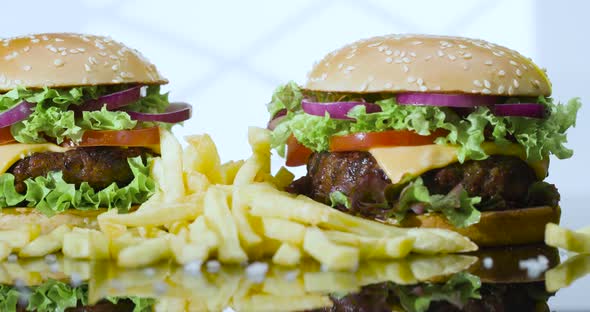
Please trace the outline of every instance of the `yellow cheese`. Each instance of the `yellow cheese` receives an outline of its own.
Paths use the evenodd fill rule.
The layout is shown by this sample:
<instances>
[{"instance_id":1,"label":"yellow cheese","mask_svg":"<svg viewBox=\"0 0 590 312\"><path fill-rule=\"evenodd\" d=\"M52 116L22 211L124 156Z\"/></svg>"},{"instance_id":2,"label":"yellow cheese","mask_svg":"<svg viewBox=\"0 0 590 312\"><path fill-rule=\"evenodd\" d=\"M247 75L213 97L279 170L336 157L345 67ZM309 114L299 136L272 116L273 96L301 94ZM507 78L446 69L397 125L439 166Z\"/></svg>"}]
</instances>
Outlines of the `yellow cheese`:
<instances>
[{"instance_id":1,"label":"yellow cheese","mask_svg":"<svg viewBox=\"0 0 590 312\"><path fill-rule=\"evenodd\" d=\"M458 161L457 153L460 147L449 145L445 145L431 144L433 145L412 146L384 147L372 148L369 151L383 170L394 184L402 182L407 178L416 177L430 170L447 166ZM526 154L521 146L514 144L506 146L501 146L491 143L485 143L481 146L488 155L499 155L516 156L526 161ZM539 179L543 179L547 176L548 160L534 162L527 162L535 171Z\"/></svg>"},{"instance_id":2,"label":"yellow cheese","mask_svg":"<svg viewBox=\"0 0 590 312\"><path fill-rule=\"evenodd\" d=\"M4 173L15 163L19 160L31 155L34 153L47 152L65 152L71 149L66 147L61 147L57 145L49 143L37 144L18 144L12 144L4 145L0 146L0 174Z\"/></svg>"}]
</instances>

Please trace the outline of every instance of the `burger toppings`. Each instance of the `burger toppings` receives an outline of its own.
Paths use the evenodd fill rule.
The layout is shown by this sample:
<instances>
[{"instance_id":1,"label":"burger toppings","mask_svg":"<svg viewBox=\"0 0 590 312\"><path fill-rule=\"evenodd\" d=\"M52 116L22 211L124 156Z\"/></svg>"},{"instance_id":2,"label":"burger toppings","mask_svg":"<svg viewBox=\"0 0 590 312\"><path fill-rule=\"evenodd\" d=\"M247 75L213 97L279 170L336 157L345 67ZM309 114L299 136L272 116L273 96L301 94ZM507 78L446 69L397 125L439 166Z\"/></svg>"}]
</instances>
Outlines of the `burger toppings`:
<instances>
[{"instance_id":1,"label":"burger toppings","mask_svg":"<svg viewBox=\"0 0 590 312\"><path fill-rule=\"evenodd\" d=\"M331 98L342 99L343 94L306 95L295 83L290 83L277 89L269 106L271 114L285 108L288 112L286 116L276 127L273 132L273 146L283 155L286 141L292 135L303 145L316 152L329 150L331 137L362 132L380 132L388 130L402 130L411 131L423 136L431 135L435 130L442 129L448 131L447 135L436 139L435 144L450 144L459 146L458 154L460 163L468 159L480 160L490 156L481 147L485 140L501 146L509 143L509 138L513 137L524 149L526 159L531 160L546 159L551 153L560 158L570 158L573 152L563 145L567 141L565 131L575 124L576 113L581 105L579 99L573 99L564 105L554 104L550 98L539 97L538 101L547 113L544 119L513 116L496 116L490 107L480 105L464 116L450 107L444 107L420 105L398 105L396 95L367 95L367 101L372 101L381 107L381 112L368 113L364 105L354 106L347 114L352 120L333 119L328 116L316 116L305 113L301 108L301 103L304 97L313 96L329 102ZM485 132L491 132L491 138L486 138ZM351 99L362 95L349 95Z\"/></svg>"},{"instance_id":2,"label":"burger toppings","mask_svg":"<svg viewBox=\"0 0 590 312\"><path fill-rule=\"evenodd\" d=\"M147 86L145 96L141 96L142 86L134 86L118 85L116 86L101 86L79 87L60 89L45 88L41 90L30 90L19 87L0 95L0 110L6 110L0 117L11 116L10 131L15 140L21 143L31 143L54 142L60 144L66 140L75 144L81 141L85 131L90 130L128 130L153 126L155 122L164 127L169 127L174 123L181 122L191 117L191 107L186 104L169 104L166 94L160 94L160 86Z\"/></svg>"},{"instance_id":3,"label":"burger toppings","mask_svg":"<svg viewBox=\"0 0 590 312\"><path fill-rule=\"evenodd\" d=\"M23 101L11 108L0 114L0 128L8 127L16 123L26 119L31 114L34 104L24 101Z\"/></svg>"},{"instance_id":4,"label":"burger toppings","mask_svg":"<svg viewBox=\"0 0 590 312\"><path fill-rule=\"evenodd\" d=\"M475 95L467 94L450 94L428 93L399 93L396 98L399 105L426 105L431 106L454 107L464 107L464 108L480 106L490 106L499 103L500 98L496 96Z\"/></svg>"}]
</instances>

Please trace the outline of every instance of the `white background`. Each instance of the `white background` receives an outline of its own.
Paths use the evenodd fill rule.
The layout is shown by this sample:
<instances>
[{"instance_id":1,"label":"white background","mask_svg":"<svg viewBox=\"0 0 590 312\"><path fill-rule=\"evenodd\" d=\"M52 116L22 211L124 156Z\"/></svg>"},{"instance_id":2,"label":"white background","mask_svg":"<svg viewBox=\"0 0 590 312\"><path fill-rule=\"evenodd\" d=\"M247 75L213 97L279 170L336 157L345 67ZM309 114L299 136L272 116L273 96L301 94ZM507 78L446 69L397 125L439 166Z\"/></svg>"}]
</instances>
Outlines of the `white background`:
<instances>
[{"instance_id":1,"label":"white background","mask_svg":"<svg viewBox=\"0 0 590 312\"><path fill-rule=\"evenodd\" d=\"M323 1L301 0L277 1L224 1L136 0L28 1L4 1L0 26L2 37L41 32L79 32L108 35L143 52L171 82L166 89L171 91L171 99L191 102L194 108L194 119L174 131L179 135L208 132L216 141L223 160L248 158L247 126L264 126L268 118L265 107L274 88L280 83L292 80L302 83L313 63L327 53L347 43L364 37L392 33L425 33L470 36L505 45L533 58L536 63L547 68L554 87L554 97L564 101L575 95L590 101L590 44L588 40L590 1L477 0L419 1L374 0L370 1ZM590 115L588 107L583 107L578 119L578 126L569 133L570 144L575 150L575 156L569 160L552 160L549 180L558 186L562 195L563 224L574 227L590 224L589 200L590 156ZM588 279L579 284L579 290L565 290L551 303L561 309L572 309L580 305L581 289L590 286Z\"/></svg>"}]
</instances>

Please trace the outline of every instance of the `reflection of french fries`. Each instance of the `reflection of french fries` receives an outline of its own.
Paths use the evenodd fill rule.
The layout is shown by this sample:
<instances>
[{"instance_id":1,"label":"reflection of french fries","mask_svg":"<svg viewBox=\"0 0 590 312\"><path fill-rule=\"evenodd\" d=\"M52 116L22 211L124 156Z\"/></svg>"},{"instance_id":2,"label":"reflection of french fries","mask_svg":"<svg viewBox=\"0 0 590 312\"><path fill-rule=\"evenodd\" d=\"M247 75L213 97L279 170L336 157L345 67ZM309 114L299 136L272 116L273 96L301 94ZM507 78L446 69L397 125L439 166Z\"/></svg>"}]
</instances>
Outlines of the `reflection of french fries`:
<instances>
[{"instance_id":1,"label":"reflection of french fries","mask_svg":"<svg viewBox=\"0 0 590 312\"><path fill-rule=\"evenodd\" d=\"M563 263L545 273L545 277L546 287L549 292L553 292L568 286L576 280L589 274L590 274L590 255L586 254L580 254L570 258Z\"/></svg>"},{"instance_id":2,"label":"reflection of french fries","mask_svg":"<svg viewBox=\"0 0 590 312\"><path fill-rule=\"evenodd\" d=\"M579 253L590 253L590 228L587 228L575 231L564 228L552 223L546 224L545 241L547 245L560 248Z\"/></svg>"}]
</instances>

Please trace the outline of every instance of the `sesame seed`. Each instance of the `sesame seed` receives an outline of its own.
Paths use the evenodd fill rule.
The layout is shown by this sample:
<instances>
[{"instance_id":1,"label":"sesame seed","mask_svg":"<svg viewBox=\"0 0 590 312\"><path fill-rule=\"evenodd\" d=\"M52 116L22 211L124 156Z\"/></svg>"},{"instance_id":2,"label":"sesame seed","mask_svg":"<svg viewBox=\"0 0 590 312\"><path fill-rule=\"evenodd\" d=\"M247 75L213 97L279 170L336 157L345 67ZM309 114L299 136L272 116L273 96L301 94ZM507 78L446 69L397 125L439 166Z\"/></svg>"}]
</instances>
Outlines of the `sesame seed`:
<instances>
[{"instance_id":1,"label":"sesame seed","mask_svg":"<svg viewBox=\"0 0 590 312\"><path fill-rule=\"evenodd\" d=\"M513 84L515 88L519 88L519 83L517 79L513 79Z\"/></svg>"},{"instance_id":2,"label":"sesame seed","mask_svg":"<svg viewBox=\"0 0 590 312\"><path fill-rule=\"evenodd\" d=\"M388 57L385 59L386 63L392 63L392 61L393 61L391 57Z\"/></svg>"},{"instance_id":3,"label":"sesame seed","mask_svg":"<svg viewBox=\"0 0 590 312\"><path fill-rule=\"evenodd\" d=\"M60 53L62 56L66 56L67 55L67 51L63 51Z\"/></svg>"},{"instance_id":4,"label":"sesame seed","mask_svg":"<svg viewBox=\"0 0 590 312\"><path fill-rule=\"evenodd\" d=\"M405 51L402 51L400 55L401 58L405 57L406 53Z\"/></svg>"},{"instance_id":5,"label":"sesame seed","mask_svg":"<svg viewBox=\"0 0 590 312\"><path fill-rule=\"evenodd\" d=\"M517 68L516 70L516 74L519 78L520 76L521 78L522 74L521 70Z\"/></svg>"},{"instance_id":6,"label":"sesame seed","mask_svg":"<svg viewBox=\"0 0 590 312\"><path fill-rule=\"evenodd\" d=\"M412 44L415 45L419 45L423 43L422 41L413 41Z\"/></svg>"},{"instance_id":7,"label":"sesame seed","mask_svg":"<svg viewBox=\"0 0 590 312\"><path fill-rule=\"evenodd\" d=\"M431 59L432 57L433 56L429 55L425 57L426 62L427 61Z\"/></svg>"},{"instance_id":8,"label":"sesame seed","mask_svg":"<svg viewBox=\"0 0 590 312\"><path fill-rule=\"evenodd\" d=\"M382 44L382 42L377 42L375 43L373 43L366 46L370 47L376 47Z\"/></svg>"},{"instance_id":9,"label":"sesame seed","mask_svg":"<svg viewBox=\"0 0 590 312\"><path fill-rule=\"evenodd\" d=\"M483 90L482 88L482 93L485 94L490 94L491 92L489 89L485 88Z\"/></svg>"},{"instance_id":10,"label":"sesame seed","mask_svg":"<svg viewBox=\"0 0 590 312\"><path fill-rule=\"evenodd\" d=\"M444 52L440 50L439 51L438 49L437 54L439 57L443 57L444 56Z\"/></svg>"},{"instance_id":11,"label":"sesame seed","mask_svg":"<svg viewBox=\"0 0 590 312\"><path fill-rule=\"evenodd\" d=\"M5 60L10 60L16 58L18 56L18 52L14 51L13 52L9 54L4 57Z\"/></svg>"},{"instance_id":12,"label":"sesame seed","mask_svg":"<svg viewBox=\"0 0 590 312\"><path fill-rule=\"evenodd\" d=\"M493 51L492 54L498 57L502 57L504 55L496 51Z\"/></svg>"},{"instance_id":13,"label":"sesame seed","mask_svg":"<svg viewBox=\"0 0 590 312\"><path fill-rule=\"evenodd\" d=\"M524 64L521 65L524 70L528 70L528 67Z\"/></svg>"},{"instance_id":14,"label":"sesame seed","mask_svg":"<svg viewBox=\"0 0 590 312\"><path fill-rule=\"evenodd\" d=\"M26 71L29 71L33 68L29 65L26 65L21 68Z\"/></svg>"},{"instance_id":15,"label":"sesame seed","mask_svg":"<svg viewBox=\"0 0 590 312\"><path fill-rule=\"evenodd\" d=\"M475 86L481 87L483 86L481 82L478 80L474 80L473 83Z\"/></svg>"},{"instance_id":16,"label":"sesame seed","mask_svg":"<svg viewBox=\"0 0 590 312\"><path fill-rule=\"evenodd\" d=\"M34 43L39 43L40 41L41 40L34 38L36 39L31 39L31 42Z\"/></svg>"},{"instance_id":17,"label":"sesame seed","mask_svg":"<svg viewBox=\"0 0 590 312\"><path fill-rule=\"evenodd\" d=\"M422 78L418 78L416 82L418 85L423 85L424 83Z\"/></svg>"},{"instance_id":18,"label":"sesame seed","mask_svg":"<svg viewBox=\"0 0 590 312\"><path fill-rule=\"evenodd\" d=\"M428 90L428 88L426 86L422 85L419 87L420 91L424 92Z\"/></svg>"},{"instance_id":19,"label":"sesame seed","mask_svg":"<svg viewBox=\"0 0 590 312\"><path fill-rule=\"evenodd\" d=\"M105 48L105 46L98 41L95 41L95 46L101 50L104 50Z\"/></svg>"},{"instance_id":20,"label":"sesame seed","mask_svg":"<svg viewBox=\"0 0 590 312\"><path fill-rule=\"evenodd\" d=\"M407 78L407 82L412 83L416 81L416 79L414 77L410 76L408 77Z\"/></svg>"},{"instance_id":21,"label":"sesame seed","mask_svg":"<svg viewBox=\"0 0 590 312\"><path fill-rule=\"evenodd\" d=\"M55 38L54 41L59 42L63 42L64 40L60 38Z\"/></svg>"},{"instance_id":22,"label":"sesame seed","mask_svg":"<svg viewBox=\"0 0 590 312\"><path fill-rule=\"evenodd\" d=\"M64 62L60 59L55 59L54 62L53 62L56 67L60 67L64 65Z\"/></svg>"},{"instance_id":23,"label":"sesame seed","mask_svg":"<svg viewBox=\"0 0 590 312\"><path fill-rule=\"evenodd\" d=\"M349 66L344 70L349 71L351 71L355 69L355 67L353 66Z\"/></svg>"},{"instance_id":24,"label":"sesame seed","mask_svg":"<svg viewBox=\"0 0 590 312\"><path fill-rule=\"evenodd\" d=\"M509 63L514 66L518 66L518 63L513 60L510 60Z\"/></svg>"},{"instance_id":25,"label":"sesame seed","mask_svg":"<svg viewBox=\"0 0 590 312\"><path fill-rule=\"evenodd\" d=\"M508 89L508 94L511 95L513 94L513 87L510 85Z\"/></svg>"},{"instance_id":26,"label":"sesame seed","mask_svg":"<svg viewBox=\"0 0 590 312\"><path fill-rule=\"evenodd\" d=\"M94 65L98 64L98 61L95 59L97 58L91 57L88 58L89 63Z\"/></svg>"},{"instance_id":27,"label":"sesame seed","mask_svg":"<svg viewBox=\"0 0 590 312\"><path fill-rule=\"evenodd\" d=\"M395 50L394 52L394 56L398 57L399 55L400 57L401 52L399 50Z\"/></svg>"},{"instance_id":28,"label":"sesame seed","mask_svg":"<svg viewBox=\"0 0 590 312\"><path fill-rule=\"evenodd\" d=\"M84 48L78 48L76 49L80 52L84 52L87 50Z\"/></svg>"},{"instance_id":29,"label":"sesame seed","mask_svg":"<svg viewBox=\"0 0 590 312\"><path fill-rule=\"evenodd\" d=\"M499 76L505 76L505 71L503 70L499 70L498 73Z\"/></svg>"},{"instance_id":30,"label":"sesame seed","mask_svg":"<svg viewBox=\"0 0 590 312\"><path fill-rule=\"evenodd\" d=\"M50 39L45 35L43 35L42 38L42 40L46 41Z\"/></svg>"},{"instance_id":31,"label":"sesame seed","mask_svg":"<svg viewBox=\"0 0 590 312\"><path fill-rule=\"evenodd\" d=\"M493 61L491 60L487 60L483 63L486 65L492 65L493 63Z\"/></svg>"},{"instance_id":32,"label":"sesame seed","mask_svg":"<svg viewBox=\"0 0 590 312\"><path fill-rule=\"evenodd\" d=\"M404 64L402 67L403 71L406 73L409 71L409 67L408 66Z\"/></svg>"},{"instance_id":33,"label":"sesame seed","mask_svg":"<svg viewBox=\"0 0 590 312\"><path fill-rule=\"evenodd\" d=\"M457 45L460 47L458 48L465 49L468 47L462 44Z\"/></svg>"},{"instance_id":34,"label":"sesame seed","mask_svg":"<svg viewBox=\"0 0 590 312\"><path fill-rule=\"evenodd\" d=\"M472 57L472 54L470 53L466 53L463 55L463 59L464 58L468 59Z\"/></svg>"},{"instance_id":35,"label":"sesame seed","mask_svg":"<svg viewBox=\"0 0 590 312\"><path fill-rule=\"evenodd\" d=\"M66 48L64 47L59 47L58 50L59 51L61 52L66 50Z\"/></svg>"},{"instance_id":36,"label":"sesame seed","mask_svg":"<svg viewBox=\"0 0 590 312\"><path fill-rule=\"evenodd\" d=\"M85 71L90 72L91 70L90 66L88 64L84 64Z\"/></svg>"},{"instance_id":37,"label":"sesame seed","mask_svg":"<svg viewBox=\"0 0 590 312\"><path fill-rule=\"evenodd\" d=\"M76 54L80 52L76 49L70 49L69 52L73 54Z\"/></svg>"},{"instance_id":38,"label":"sesame seed","mask_svg":"<svg viewBox=\"0 0 590 312\"><path fill-rule=\"evenodd\" d=\"M468 70L469 68L469 64L465 63L463 66L464 71L465 70Z\"/></svg>"},{"instance_id":39,"label":"sesame seed","mask_svg":"<svg viewBox=\"0 0 590 312\"><path fill-rule=\"evenodd\" d=\"M448 53L448 58L452 61L454 61L456 58L456 56L449 54Z\"/></svg>"},{"instance_id":40,"label":"sesame seed","mask_svg":"<svg viewBox=\"0 0 590 312\"><path fill-rule=\"evenodd\" d=\"M107 55L107 53L103 51L99 51L101 52L97 53L101 56L106 57Z\"/></svg>"},{"instance_id":41,"label":"sesame seed","mask_svg":"<svg viewBox=\"0 0 590 312\"><path fill-rule=\"evenodd\" d=\"M411 55L409 56L416 57L416 53L414 52L410 52L409 54Z\"/></svg>"},{"instance_id":42,"label":"sesame seed","mask_svg":"<svg viewBox=\"0 0 590 312\"><path fill-rule=\"evenodd\" d=\"M498 90L498 93L502 94L500 93L504 93L505 89L504 85L500 85L498 88L497 92Z\"/></svg>"},{"instance_id":43,"label":"sesame seed","mask_svg":"<svg viewBox=\"0 0 590 312\"><path fill-rule=\"evenodd\" d=\"M379 52L383 52L385 49L385 47L383 46L379 46L378 49Z\"/></svg>"},{"instance_id":44,"label":"sesame seed","mask_svg":"<svg viewBox=\"0 0 590 312\"><path fill-rule=\"evenodd\" d=\"M337 67L339 68L337 69L342 69L343 68L343 64L341 63L340 64L339 63Z\"/></svg>"},{"instance_id":45,"label":"sesame seed","mask_svg":"<svg viewBox=\"0 0 590 312\"><path fill-rule=\"evenodd\" d=\"M393 86L394 85L390 82L388 82L384 84L384 87L388 89L392 88Z\"/></svg>"},{"instance_id":46,"label":"sesame seed","mask_svg":"<svg viewBox=\"0 0 590 312\"><path fill-rule=\"evenodd\" d=\"M483 80L484 86L487 88L491 88L491 83L487 80Z\"/></svg>"},{"instance_id":47,"label":"sesame seed","mask_svg":"<svg viewBox=\"0 0 590 312\"><path fill-rule=\"evenodd\" d=\"M402 60L404 63L409 63L412 61L407 57L403 57Z\"/></svg>"},{"instance_id":48,"label":"sesame seed","mask_svg":"<svg viewBox=\"0 0 590 312\"><path fill-rule=\"evenodd\" d=\"M394 53L390 50L386 50L385 53L387 55L391 55Z\"/></svg>"},{"instance_id":49,"label":"sesame seed","mask_svg":"<svg viewBox=\"0 0 590 312\"><path fill-rule=\"evenodd\" d=\"M46 48L52 52L57 53L58 51L56 47L55 49L55 47L51 45L47 45Z\"/></svg>"},{"instance_id":50,"label":"sesame seed","mask_svg":"<svg viewBox=\"0 0 590 312\"><path fill-rule=\"evenodd\" d=\"M538 80L534 80L533 83L536 88L540 88L540 81Z\"/></svg>"},{"instance_id":51,"label":"sesame seed","mask_svg":"<svg viewBox=\"0 0 590 312\"><path fill-rule=\"evenodd\" d=\"M30 47L28 46L24 47L23 50L24 52L28 52L30 49Z\"/></svg>"},{"instance_id":52,"label":"sesame seed","mask_svg":"<svg viewBox=\"0 0 590 312\"><path fill-rule=\"evenodd\" d=\"M117 71L119 68L120 67L116 64L111 67L113 71Z\"/></svg>"}]
</instances>

